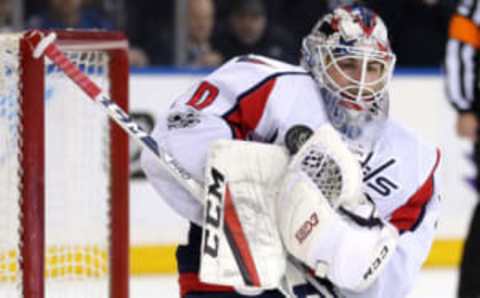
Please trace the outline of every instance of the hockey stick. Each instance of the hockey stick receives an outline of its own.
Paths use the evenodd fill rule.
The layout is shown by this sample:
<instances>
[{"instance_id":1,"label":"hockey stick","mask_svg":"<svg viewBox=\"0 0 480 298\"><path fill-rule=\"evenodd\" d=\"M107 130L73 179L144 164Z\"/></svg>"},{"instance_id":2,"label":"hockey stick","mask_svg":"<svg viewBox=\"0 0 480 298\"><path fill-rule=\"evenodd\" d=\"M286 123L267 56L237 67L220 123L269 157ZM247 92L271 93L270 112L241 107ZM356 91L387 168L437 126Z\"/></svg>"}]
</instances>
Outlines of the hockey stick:
<instances>
[{"instance_id":1,"label":"hockey stick","mask_svg":"<svg viewBox=\"0 0 480 298\"><path fill-rule=\"evenodd\" d=\"M162 166L197 199L202 198L203 189L199 183L193 179L191 175L171 156L167 152L160 150L156 141L145 131L119 106L109 97L107 93L86 75L74 64L70 60L54 42L56 38L55 33L51 33L46 36L41 31L32 31L28 37L32 45L34 58L39 58L45 55L58 67L93 101L99 103L111 119L119 125L136 141L145 149L148 150L155 155Z\"/></svg>"},{"instance_id":2,"label":"hockey stick","mask_svg":"<svg viewBox=\"0 0 480 298\"><path fill-rule=\"evenodd\" d=\"M33 49L33 54L34 58L39 58L45 55L58 67L92 100L100 105L111 119L119 125L137 142L145 149L150 151L157 159L161 166L165 169L187 190L192 194L194 198L203 204L203 188L175 159L166 152L160 149L156 141L145 131L119 106L110 98L106 92L86 75L74 64L70 60L54 42L56 38L55 33L50 33L46 36L42 32L34 30L28 36ZM312 279L308 272L296 263L292 264L304 275L307 280L311 281ZM311 284L316 288L319 286L315 283ZM322 290L318 289L319 293Z\"/></svg>"}]
</instances>

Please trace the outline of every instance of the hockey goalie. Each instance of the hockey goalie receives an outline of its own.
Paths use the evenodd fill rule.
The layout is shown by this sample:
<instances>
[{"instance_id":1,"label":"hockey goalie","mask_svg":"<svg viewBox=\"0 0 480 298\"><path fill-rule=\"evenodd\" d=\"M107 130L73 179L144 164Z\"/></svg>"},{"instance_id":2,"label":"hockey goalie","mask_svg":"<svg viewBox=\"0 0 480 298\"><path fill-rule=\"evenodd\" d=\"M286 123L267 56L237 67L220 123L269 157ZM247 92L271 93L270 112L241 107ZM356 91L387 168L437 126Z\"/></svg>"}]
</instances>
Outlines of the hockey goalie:
<instances>
[{"instance_id":1,"label":"hockey goalie","mask_svg":"<svg viewBox=\"0 0 480 298\"><path fill-rule=\"evenodd\" d=\"M432 244L440 201L436 172L440 159L439 149L424 142L413 132L388 117L389 102L388 89L395 63L383 21L372 11L359 4L338 8L324 16L303 40L301 66L295 66L261 56L251 55L234 58L183 93L159 121L152 135L162 147L196 180L204 185L203 197L195 198L157 164L149 153L143 154L142 163L149 180L170 206L191 222L187 244L179 246L177 253L181 298L215 297L337 297L400 298L408 295Z\"/></svg>"}]
</instances>

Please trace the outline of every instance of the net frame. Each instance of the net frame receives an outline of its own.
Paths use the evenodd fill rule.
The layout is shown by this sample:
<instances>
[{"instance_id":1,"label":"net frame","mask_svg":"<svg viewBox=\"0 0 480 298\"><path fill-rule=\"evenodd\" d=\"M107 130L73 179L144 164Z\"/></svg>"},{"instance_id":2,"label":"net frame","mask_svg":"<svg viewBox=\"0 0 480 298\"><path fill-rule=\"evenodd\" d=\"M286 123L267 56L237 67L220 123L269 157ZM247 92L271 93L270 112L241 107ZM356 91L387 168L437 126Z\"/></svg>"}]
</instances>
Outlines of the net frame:
<instances>
[{"instance_id":1,"label":"net frame","mask_svg":"<svg viewBox=\"0 0 480 298\"><path fill-rule=\"evenodd\" d=\"M45 136L44 125L45 63L44 59L33 59L33 49L27 38L29 32L26 32L20 42L20 81L21 87L20 94L22 98L21 111L20 149L22 154L21 163L22 172L21 183L21 227L22 225L20 267L22 271L22 280L23 294L25 298L43 298L45 291L45 162ZM129 208L128 195L129 191L128 176L128 136L113 122L109 120L111 144L110 166L111 184L110 217L110 240L109 253L110 272L109 279L110 297L127 298L129 290L128 278ZM124 110L128 110L128 57L127 53L128 43L123 34L115 32L93 31L55 31L57 35L57 42L62 50L104 50L109 56L109 68L110 94ZM93 104L86 101L85 104Z\"/></svg>"}]
</instances>

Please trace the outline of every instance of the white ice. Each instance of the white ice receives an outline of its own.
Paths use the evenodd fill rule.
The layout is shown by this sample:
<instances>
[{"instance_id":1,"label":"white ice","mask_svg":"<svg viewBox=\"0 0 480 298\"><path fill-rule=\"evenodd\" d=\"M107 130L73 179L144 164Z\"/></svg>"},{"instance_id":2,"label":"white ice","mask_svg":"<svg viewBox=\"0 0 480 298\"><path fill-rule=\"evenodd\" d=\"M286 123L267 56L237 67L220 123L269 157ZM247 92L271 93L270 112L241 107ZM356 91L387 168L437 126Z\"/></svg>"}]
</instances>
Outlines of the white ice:
<instances>
[{"instance_id":1,"label":"white ice","mask_svg":"<svg viewBox=\"0 0 480 298\"><path fill-rule=\"evenodd\" d=\"M408 298L455 298L455 294L457 283L457 271L448 269L432 269L430 270L423 270L412 293ZM170 275L172 276L158 276L134 278L131 283L131 298L178 298L179 296L176 276Z\"/></svg>"}]
</instances>

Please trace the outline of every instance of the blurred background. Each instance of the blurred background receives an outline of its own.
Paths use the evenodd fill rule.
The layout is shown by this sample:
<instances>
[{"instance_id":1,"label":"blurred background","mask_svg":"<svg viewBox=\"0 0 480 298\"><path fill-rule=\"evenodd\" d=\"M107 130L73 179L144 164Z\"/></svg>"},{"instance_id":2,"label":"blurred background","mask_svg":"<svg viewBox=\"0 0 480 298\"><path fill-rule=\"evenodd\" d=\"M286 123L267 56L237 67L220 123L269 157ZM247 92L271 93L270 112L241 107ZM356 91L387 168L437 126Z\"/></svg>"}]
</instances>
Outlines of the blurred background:
<instances>
[{"instance_id":1,"label":"blurred background","mask_svg":"<svg viewBox=\"0 0 480 298\"><path fill-rule=\"evenodd\" d=\"M130 114L149 131L154 126L156 116L166 108L174 97L230 58L242 54L255 53L297 64L299 59L301 41L321 15L337 5L352 2L345 0L161 0L0 0L0 31L7 33L33 28L56 29L68 28L122 31L129 38L130 82ZM444 193L442 216L438 224L438 233L424 272L412 297L454 297L457 278L457 268L460 262L463 244L477 196L473 184L475 169L472 159L472 143L458 138L455 132L455 112L446 99L443 72L449 20L457 1L451 0L364 0L365 4L377 12L384 20L389 29L392 46L397 56L397 68L391 90L391 117L412 127L428 141L439 145L444 158L440 169ZM185 240L187 223L168 208L146 181L139 164L140 148L131 144L131 271L133 275L175 274L174 250L177 244ZM157 288L159 293L176 292L175 278L167 279L166 288Z\"/></svg>"},{"instance_id":2,"label":"blurred background","mask_svg":"<svg viewBox=\"0 0 480 298\"><path fill-rule=\"evenodd\" d=\"M335 5L352 2L345 0L301 0L297 1L277 0L251 1L192 0L164 0L160 1L144 0L129 1L125 0L0 0L0 23L2 31L17 30L28 28L93 28L111 30L119 30L125 32L131 43L131 64L135 66L216 66L232 56L253 51L294 63L298 61L301 38L308 32L320 15ZM398 65L408 67L437 67L441 65L444 53L449 16L454 10L455 0L406 0L398 1L376 0L365 0L364 2L382 16L390 30L392 45L398 57Z\"/></svg>"}]
</instances>

